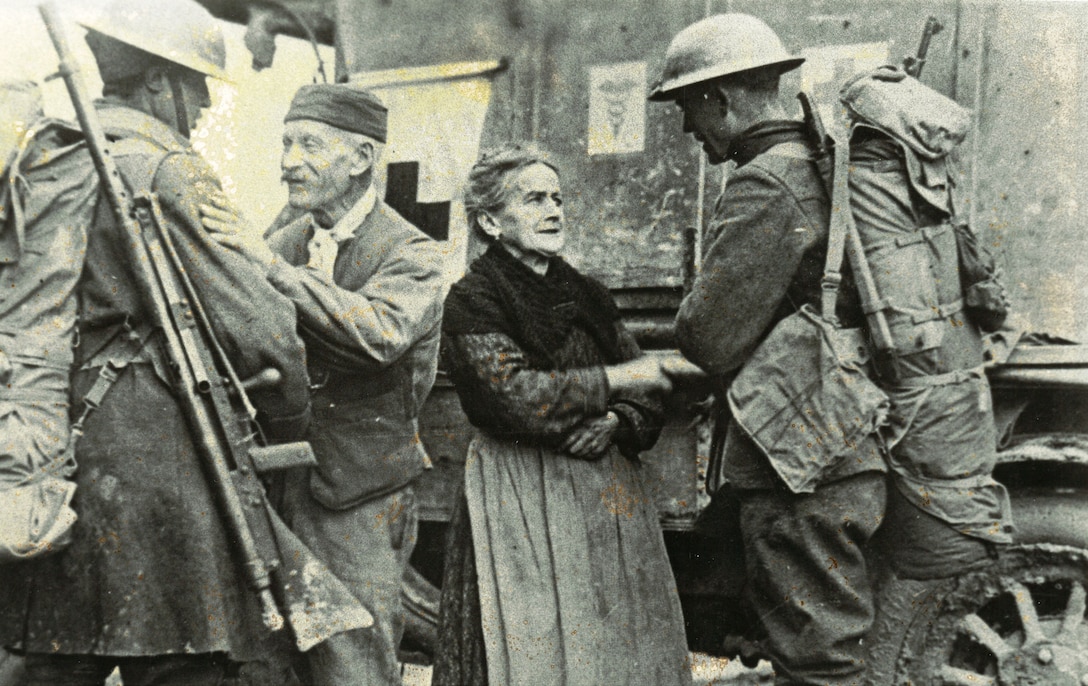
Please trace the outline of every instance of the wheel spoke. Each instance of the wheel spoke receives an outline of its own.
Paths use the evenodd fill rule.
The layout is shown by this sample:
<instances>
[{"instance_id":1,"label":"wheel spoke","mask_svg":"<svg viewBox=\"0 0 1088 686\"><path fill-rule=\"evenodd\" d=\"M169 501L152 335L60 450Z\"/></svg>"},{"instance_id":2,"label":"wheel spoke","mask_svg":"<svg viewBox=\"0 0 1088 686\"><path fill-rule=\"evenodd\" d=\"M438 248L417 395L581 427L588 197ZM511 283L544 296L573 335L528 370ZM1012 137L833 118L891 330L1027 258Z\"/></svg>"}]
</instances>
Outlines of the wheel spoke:
<instances>
[{"instance_id":1,"label":"wheel spoke","mask_svg":"<svg viewBox=\"0 0 1088 686\"><path fill-rule=\"evenodd\" d=\"M1012 654L1014 649L982 619L974 612L962 618L962 627L967 632L980 644L991 651L999 661Z\"/></svg>"},{"instance_id":2,"label":"wheel spoke","mask_svg":"<svg viewBox=\"0 0 1088 686\"><path fill-rule=\"evenodd\" d=\"M945 686L994 686L996 682L995 678L988 676L978 674L974 672L954 667L947 665L941 666L940 677Z\"/></svg>"},{"instance_id":3,"label":"wheel spoke","mask_svg":"<svg viewBox=\"0 0 1088 686\"><path fill-rule=\"evenodd\" d=\"M1024 644L1029 645L1037 643L1046 639L1033 603L1033 598L1030 591L1022 584L1014 581L1008 585L1008 589L1013 595L1024 631Z\"/></svg>"},{"instance_id":4,"label":"wheel spoke","mask_svg":"<svg viewBox=\"0 0 1088 686\"><path fill-rule=\"evenodd\" d=\"M1066 606L1060 630L1060 636L1066 636L1073 633L1083 623L1086 610L1086 591L1082 584L1074 582L1069 599Z\"/></svg>"}]
</instances>

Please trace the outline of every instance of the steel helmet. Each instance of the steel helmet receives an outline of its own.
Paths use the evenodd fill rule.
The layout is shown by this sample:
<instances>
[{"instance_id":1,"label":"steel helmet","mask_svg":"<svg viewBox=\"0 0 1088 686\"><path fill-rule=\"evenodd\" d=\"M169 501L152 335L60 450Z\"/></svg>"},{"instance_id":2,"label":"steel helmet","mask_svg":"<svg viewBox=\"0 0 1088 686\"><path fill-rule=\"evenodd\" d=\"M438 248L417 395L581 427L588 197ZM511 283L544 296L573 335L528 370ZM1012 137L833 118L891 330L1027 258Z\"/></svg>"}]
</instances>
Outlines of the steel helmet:
<instances>
[{"instance_id":1,"label":"steel helmet","mask_svg":"<svg viewBox=\"0 0 1088 686\"><path fill-rule=\"evenodd\" d=\"M678 90L689 85L727 75L758 68L776 67L780 73L792 70L804 62L804 58L789 55L776 33L760 19L746 14L732 13L711 16L688 26L674 37L667 50L662 78L652 89L648 99L655 101L675 100Z\"/></svg>"},{"instance_id":2,"label":"steel helmet","mask_svg":"<svg viewBox=\"0 0 1088 686\"><path fill-rule=\"evenodd\" d=\"M205 8L193 0L115 0L106 7L102 13L91 19L80 22L85 28L124 44L214 78L229 82L226 70L226 53L224 37L219 24ZM136 68L142 65L131 65Z\"/></svg>"}]
</instances>

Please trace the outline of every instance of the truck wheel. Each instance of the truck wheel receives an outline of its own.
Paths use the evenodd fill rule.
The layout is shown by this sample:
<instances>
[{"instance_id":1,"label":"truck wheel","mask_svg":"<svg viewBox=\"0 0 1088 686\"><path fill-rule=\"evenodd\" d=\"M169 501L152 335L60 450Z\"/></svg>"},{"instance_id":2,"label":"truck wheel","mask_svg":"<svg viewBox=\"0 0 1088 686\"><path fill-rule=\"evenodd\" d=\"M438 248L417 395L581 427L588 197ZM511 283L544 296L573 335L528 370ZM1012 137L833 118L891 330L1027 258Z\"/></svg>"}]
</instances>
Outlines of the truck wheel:
<instances>
[{"instance_id":1,"label":"truck wheel","mask_svg":"<svg viewBox=\"0 0 1088 686\"><path fill-rule=\"evenodd\" d=\"M932 589L932 600L911 619L902 642L891 683L898 685L983 686L1007 686L1030 684L1057 686L1088 686L1088 621L1086 615L1088 584L1088 550L1049 544L1016 545L1002 553L1000 560L989 568L949 580Z\"/></svg>"}]
</instances>

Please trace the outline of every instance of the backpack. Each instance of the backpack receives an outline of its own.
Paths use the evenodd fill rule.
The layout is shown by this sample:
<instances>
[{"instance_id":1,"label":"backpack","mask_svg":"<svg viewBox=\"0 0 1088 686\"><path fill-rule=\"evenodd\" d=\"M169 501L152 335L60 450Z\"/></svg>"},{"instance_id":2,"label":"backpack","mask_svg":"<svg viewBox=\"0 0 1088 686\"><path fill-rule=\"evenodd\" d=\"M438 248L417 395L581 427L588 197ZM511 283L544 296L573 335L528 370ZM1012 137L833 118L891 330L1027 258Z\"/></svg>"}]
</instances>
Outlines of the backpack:
<instances>
[{"instance_id":1,"label":"backpack","mask_svg":"<svg viewBox=\"0 0 1088 686\"><path fill-rule=\"evenodd\" d=\"M98 193L98 179L78 128L57 120L41 119L25 124L41 110L30 106L20 120L12 116L12 100L33 103L23 83L13 88L0 87L1 108L19 134L3 142L4 166L0 191L0 396L0 564L45 554L66 544L76 517L70 506L76 485L70 479L75 470L74 444L69 423L69 384L78 306L76 289L83 267L87 232L93 219Z\"/></svg>"},{"instance_id":2,"label":"backpack","mask_svg":"<svg viewBox=\"0 0 1088 686\"><path fill-rule=\"evenodd\" d=\"M982 249L975 234L959 211L959 173L952 154L968 132L970 112L895 67L884 67L850 80L839 93L848 115L846 142L850 147L849 204L871 276L871 295L863 301L877 348L878 372L888 382L942 373L949 366L964 368L981 363L981 331L995 331L1004 323L1009 303L992 257Z\"/></svg>"}]
</instances>

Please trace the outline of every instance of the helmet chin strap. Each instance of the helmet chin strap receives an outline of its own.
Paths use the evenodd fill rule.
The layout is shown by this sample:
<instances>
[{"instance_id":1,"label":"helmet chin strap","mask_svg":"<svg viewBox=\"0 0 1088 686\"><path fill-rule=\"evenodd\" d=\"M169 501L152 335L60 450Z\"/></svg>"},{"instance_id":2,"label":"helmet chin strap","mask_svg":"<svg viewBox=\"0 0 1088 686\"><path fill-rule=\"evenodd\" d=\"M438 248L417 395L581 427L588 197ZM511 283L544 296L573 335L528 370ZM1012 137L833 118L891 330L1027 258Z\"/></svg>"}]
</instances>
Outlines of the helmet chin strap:
<instances>
[{"instance_id":1,"label":"helmet chin strap","mask_svg":"<svg viewBox=\"0 0 1088 686\"><path fill-rule=\"evenodd\" d=\"M185 106L184 93L178 73L171 70L166 74L170 85L175 108L177 127L179 131L184 137L188 138L191 130L190 124Z\"/></svg>"}]
</instances>

